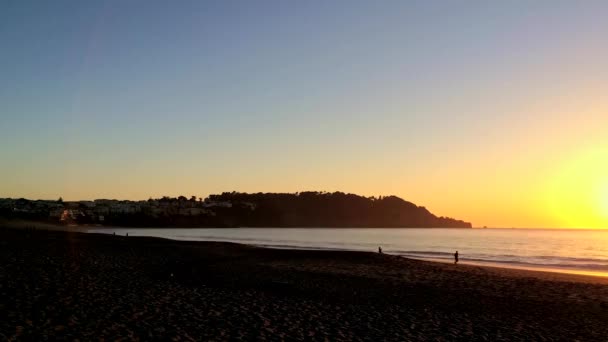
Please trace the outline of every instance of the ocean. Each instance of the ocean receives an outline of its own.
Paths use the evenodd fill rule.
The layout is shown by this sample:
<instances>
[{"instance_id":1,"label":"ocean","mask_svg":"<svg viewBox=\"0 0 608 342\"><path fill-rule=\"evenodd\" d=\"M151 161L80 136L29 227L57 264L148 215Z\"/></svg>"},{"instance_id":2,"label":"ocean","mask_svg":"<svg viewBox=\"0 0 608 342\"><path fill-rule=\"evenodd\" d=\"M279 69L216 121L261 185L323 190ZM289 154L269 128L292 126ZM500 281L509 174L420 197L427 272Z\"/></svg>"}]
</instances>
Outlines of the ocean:
<instances>
[{"instance_id":1,"label":"ocean","mask_svg":"<svg viewBox=\"0 0 608 342\"><path fill-rule=\"evenodd\" d=\"M87 230L88 232L138 236L151 236L179 240L202 241L226 241L273 248L284 248L367 251L374 252L381 246L384 253L413 258L449 262L453 262L453 253L458 249L461 263L463 263L575 273L594 274L608 276L608 230L563 230L541 229L396 229L371 228L365 229L334 229L318 228L314 229L276 228L182 229L175 228L160 229L100 228Z\"/></svg>"}]
</instances>

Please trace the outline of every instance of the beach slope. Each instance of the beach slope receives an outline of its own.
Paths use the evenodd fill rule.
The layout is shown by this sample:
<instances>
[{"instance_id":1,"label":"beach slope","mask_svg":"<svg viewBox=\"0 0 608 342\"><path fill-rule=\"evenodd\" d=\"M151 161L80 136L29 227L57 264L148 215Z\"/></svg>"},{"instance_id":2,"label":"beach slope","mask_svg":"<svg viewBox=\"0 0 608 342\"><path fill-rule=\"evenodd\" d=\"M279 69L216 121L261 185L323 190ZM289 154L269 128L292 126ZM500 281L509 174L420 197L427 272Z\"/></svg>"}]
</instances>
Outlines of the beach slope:
<instances>
[{"instance_id":1,"label":"beach slope","mask_svg":"<svg viewBox=\"0 0 608 342\"><path fill-rule=\"evenodd\" d=\"M308 251L266 249L227 243L201 242L181 242L159 239L59 232L1 229L0 234L0 339L55 340L59 339L82 340L126 338L130 340L234 340L445 340L511 341L516 340L605 340L608 335L608 281L604 278L501 269L410 260L394 256L360 252Z\"/></svg>"}]
</instances>

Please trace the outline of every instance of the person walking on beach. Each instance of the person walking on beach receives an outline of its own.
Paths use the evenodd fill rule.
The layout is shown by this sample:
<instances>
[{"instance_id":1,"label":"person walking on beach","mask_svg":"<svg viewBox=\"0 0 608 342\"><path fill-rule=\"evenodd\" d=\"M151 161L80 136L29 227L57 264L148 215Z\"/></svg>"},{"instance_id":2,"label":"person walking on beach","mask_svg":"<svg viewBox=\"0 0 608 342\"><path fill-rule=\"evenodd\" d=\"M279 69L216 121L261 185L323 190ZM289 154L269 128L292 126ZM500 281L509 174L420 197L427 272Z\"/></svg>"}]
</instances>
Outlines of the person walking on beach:
<instances>
[{"instance_id":1,"label":"person walking on beach","mask_svg":"<svg viewBox=\"0 0 608 342\"><path fill-rule=\"evenodd\" d=\"M381 254L382 254L382 249L380 245L378 248L378 253Z\"/></svg>"},{"instance_id":2,"label":"person walking on beach","mask_svg":"<svg viewBox=\"0 0 608 342\"><path fill-rule=\"evenodd\" d=\"M457 264L459 260L459 254L457 250L454 254L454 264Z\"/></svg>"}]
</instances>

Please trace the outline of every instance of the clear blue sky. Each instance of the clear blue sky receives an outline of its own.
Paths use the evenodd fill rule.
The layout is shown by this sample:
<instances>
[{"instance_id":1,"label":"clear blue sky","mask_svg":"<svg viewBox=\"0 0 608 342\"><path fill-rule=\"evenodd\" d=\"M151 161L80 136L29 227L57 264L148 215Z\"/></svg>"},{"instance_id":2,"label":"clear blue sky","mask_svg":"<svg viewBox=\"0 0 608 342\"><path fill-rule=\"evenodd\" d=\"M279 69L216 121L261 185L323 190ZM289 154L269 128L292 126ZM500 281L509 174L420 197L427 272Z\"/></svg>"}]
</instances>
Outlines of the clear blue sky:
<instances>
[{"instance_id":1,"label":"clear blue sky","mask_svg":"<svg viewBox=\"0 0 608 342\"><path fill-rule=\"evenodd\" d=\"M9 1L0 2L0 197L87 199L103 197L140 199L164 195L204 195L220 191L263 191L338 190L369 195L396 194L441 214L455 216L483 224L552 224L551 217L522 214L514 199L542 178L525 170L560 165L565 150L574 154L587 146L602 146L608 123L606 108L608 69L608 2L597 1L151 1Z\"/></svg>"}]
</instances>

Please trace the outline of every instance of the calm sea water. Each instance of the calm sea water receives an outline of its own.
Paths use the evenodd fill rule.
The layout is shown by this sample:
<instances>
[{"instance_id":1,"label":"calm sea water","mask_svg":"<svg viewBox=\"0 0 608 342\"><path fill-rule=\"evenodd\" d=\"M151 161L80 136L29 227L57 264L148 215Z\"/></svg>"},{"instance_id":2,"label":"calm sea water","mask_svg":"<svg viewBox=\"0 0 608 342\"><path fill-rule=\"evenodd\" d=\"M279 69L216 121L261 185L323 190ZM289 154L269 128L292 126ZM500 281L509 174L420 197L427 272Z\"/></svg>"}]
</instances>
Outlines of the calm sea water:
<instances>
[{"instance_id":1,"label":"calm sea water","mask_svg":"<svg viewBox=\"0 0 608 342\"><path fill-rule=\"evenodd\" d=\"M180 240L207 241L227 241L267 247L286 248L376 251L380 245L385 253L415 258L452 261L454 251L459 250L461 262L499 265L537 269L549 269L557 271L608 274L608 230L540 230L506 229L315 229L253 228L225 229L146 229L103 228L88 230L92 232L137 236L152 236Z\"/></svg>"}]
</instances>

